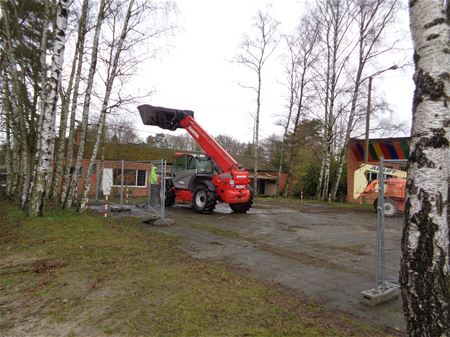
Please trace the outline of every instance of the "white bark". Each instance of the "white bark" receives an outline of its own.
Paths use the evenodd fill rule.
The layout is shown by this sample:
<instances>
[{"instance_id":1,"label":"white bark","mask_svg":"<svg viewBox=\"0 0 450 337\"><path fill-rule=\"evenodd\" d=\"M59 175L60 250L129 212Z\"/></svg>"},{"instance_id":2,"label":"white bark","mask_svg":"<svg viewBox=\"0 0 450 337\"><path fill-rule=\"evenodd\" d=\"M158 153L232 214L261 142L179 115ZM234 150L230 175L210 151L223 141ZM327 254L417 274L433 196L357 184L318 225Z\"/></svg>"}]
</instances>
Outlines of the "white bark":
<instances>
[{"instance_id":1,"label":"white bark","mask_svg":"<svg viewBox=\"0 0 450 337\"><path fill-rule=\"evenodd\" d=\"M83 62L82 61L84 50L86 31L86 23L88 11L88 0L83 0L82 11L79 24L79 28L76 47L76 53L79 61L77 65L76 73L74 81L73 93L71 103L71 107L69 127L69 135L67 143L67 154L65 162L65 173L62 181L61 196L60 201L64 208L67 198L71 176L71 170L73 158L73 148L75 133L75 120L78 101L80 81L81 81L81 75Z\"/></svg>"},{"instance_id":2,"label":"white bark","mask_svg":"<svg viewBox=\"0 0 450 337\"><path fill-rule=\"evenodd\" d=\"M17 130L16 134L20 134L20 137L17 137L17 149L20 149L20 161L17 165L18 180L20 178L20 186L16 187L20 190L20 199L21 207L25 208L28 200L28 196L30 180L29 146L28 141L28 137L25 120L25 114L17 68L16 69L17 64L14 51L11 42L12 40L11 29L7 13L6 4L2 1L1 3L2 9L5 14L3 15L4 27L6 35L5 48L8 61L11 78L12 96L10 101L12 114L14 115L13 119Z\"/></svg>"},{"instance_id":3,"label":"white bark","mask_svg":"<svg viewBox=\"0 0 450 337\"><path fill-rule=\"evenodd\" d=\"M402 258L400 278L402 290L403 305L409 336L450 336L450 287L449 254L448 201L450 126L450 13L449 3L441 0L416 0L410 2L410 18L411 30L414 43L414 57L416 68L414 77L416 85L413 104L413 120L411 150L408 171L408 191L406 205L405 224L402 241Z\"/></svg>"},{"instance_id":4,"label":"white bark","mask_svg":"<svg viewBox=\"0 0 450 337\"><path fill-rule=\"evenodd\" d=\"M7 179L6 184L6 196L11 197L13 191L12 189L13 185L12 180L13 182L13 172L12 159L13 161L12 153L11 144L12 146L11 125L10 119L11 109L9 99L9 87L8 89L9 84L7 80L7 76L5 74L3 86L3 95L4 93L3 102L3 109L5 117L6 149L5 159Z\"/></svg>"},{"instance_id":5,"label":"white bark","mask_svg":"<svg viewBox=\"0 0 450 337\"><path fill-rule=\"evenodd\" d=\"M39 160L36 169L36 175L28 210L30 216L41 215L43 210L48 173L52 164L53 156L52 146L54 142L55 126L55 117L58 98L58 94L64 57L64 52L66 40L66 32L68 17L68 10L69 0L58 0L56 24L55 31L55 39L53 47L52 55L51 76L48 83L48 93L45 105L41 131L39 139Z\"/></svg>"},{"instance_id":6,"label":"white bark","mask_svg":"<svg viewBox=\"0 0 450 337\"><path fill-rule=\"evenodd\" d=\"M48 27L49 19L48 21L49 9L49 0L44 0L44 14L45 16L43 22L43 27L41 39L40 54L40 61L42 69L42 77L40 97L40 104L39 115L38 130L39 134L42 129L43 118L45 111L46 94L47 86L47 69L48 69L46 60L47 56L48 31ZM36 161L37 163L38 157Z\"/></svg>"},{"instance_id":7,"label":"white bark","mask_svg":"<svg viewBox=\"0 0 450 337\"><path fill-rule=\"evenodd\" d=\"M84 154L87 129L90 106L94 80L94 76L96 71L98 50L101 28L104 20L106 0L102 0L100 1L93 43L90 66L87 81L87 85L84 98L82 122L81 129L80 142L77 154L74 172L73 172L68 191L64 207L71 207L74 197L76 197L77 189L77 184L82 161Z\"/></svg>"},{"instance_id":8,"label":"white bark","mask_svg":"<svg viewBox=\"0 0 450 337\"><path fill-rule=\"evenodd\" d=\"M80 204L80 210L84 210L86 206L86 202L91 184L91 178L93 170L93 167L95 163L102 138L108 105L113 86L117 73L120 57L124 47L125 40L129 31L128 26L132 12L134 0L129 1L128 9L125 17L122 30L115 52L111 51L110 55L115 54L109 68L110 70L106 82L106 88L99 119L98 127L95 144L93 150L86 175L82 198ZM114 44L112 44L110 49L114 49Z\"/></svg>"},{"instance_id":9,"label":"white bark","mask_svg":"<svg viewBox=\"0 0 450 337\"><path fill-rule=\"evenodd\" d=\"M62 183L64 169L63 165L66 140L66 134L70 100L74 86L74 81L76 81L76 90L78 91L82 66L82 52L84 48L85 30L88 8L88 0L83 0L80 18L79 22L77 39L74 56L73 57L69 81L66 92L62 94L61 115L60 127L58 137L58 147L55 162L55 172L53 186L52 197L60 195L60 187ZM75 108L72 112L70 120L70 125L73 129L75 121ZM69 157L65 164L70 170L72 154L66 156ZM69 129L72 134L72 140L69 137L69 141L73 142L73 130ZM74 101L76 108L77 96L76 94Z\"/></svg>"}]
</instances>

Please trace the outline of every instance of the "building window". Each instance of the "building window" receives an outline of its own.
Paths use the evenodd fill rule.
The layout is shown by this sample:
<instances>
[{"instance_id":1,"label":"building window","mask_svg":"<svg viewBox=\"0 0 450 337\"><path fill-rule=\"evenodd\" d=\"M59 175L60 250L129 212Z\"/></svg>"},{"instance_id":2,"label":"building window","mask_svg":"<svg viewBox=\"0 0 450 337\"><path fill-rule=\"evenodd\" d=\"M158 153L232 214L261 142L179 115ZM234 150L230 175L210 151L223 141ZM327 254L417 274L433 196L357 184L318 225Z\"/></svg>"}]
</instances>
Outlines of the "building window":
<instances>
[{"instance_id":1,"label":"building window","mask_svg":"<svg viewBox=\"0 0 450 337\"><path fill-rule=\"evenodd\" d=\"M369 182L374 181L372 180L377 180L378 178L378 172L366 172L367 180Z\"/></svg>"},{"instance_id":2,"label":"building window","mask_svg":"<svg viewBox=\"0 0 450 337\"><path fill-rule=\"evenodd\" d=\"M124 172L123 182L124 186L135 187L146 187L147 175L147 170L125 169ZM122 170L120 169L113 169L113 176L114 186L121 186L122 178L122 174L121 176Z\"/></svg>"}]
</instances>

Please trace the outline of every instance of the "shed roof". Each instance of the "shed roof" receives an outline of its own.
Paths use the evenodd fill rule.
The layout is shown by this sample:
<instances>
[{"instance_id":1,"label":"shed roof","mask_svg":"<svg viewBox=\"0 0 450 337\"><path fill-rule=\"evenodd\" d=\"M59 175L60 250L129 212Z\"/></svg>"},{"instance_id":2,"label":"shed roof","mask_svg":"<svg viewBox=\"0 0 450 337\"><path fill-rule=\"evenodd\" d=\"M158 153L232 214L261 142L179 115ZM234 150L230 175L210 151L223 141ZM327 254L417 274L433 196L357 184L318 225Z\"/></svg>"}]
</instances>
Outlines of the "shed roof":
<instances>
[{"instance_id":1,"label":"shed roof","mask_svg":"<svg viewBox=\"0 0 450 337\"><path fill-rule=\"evenodd\" d=\"M153 147L147 144L131 144L105 143L105 160L119 160L134 161L165 160L169 163L173 163L176 152L189 153L195 153L192 151L184 151L160 148ZM254 170L254 158L246 156L234 156L237 162L239 163L248 170ZM265 160L261 159L258 164L259 171L277 172L276 168ZM90 158L92 154L93 146L92 142L86 143L85 158Z\"/></svg>"}]
</instances>

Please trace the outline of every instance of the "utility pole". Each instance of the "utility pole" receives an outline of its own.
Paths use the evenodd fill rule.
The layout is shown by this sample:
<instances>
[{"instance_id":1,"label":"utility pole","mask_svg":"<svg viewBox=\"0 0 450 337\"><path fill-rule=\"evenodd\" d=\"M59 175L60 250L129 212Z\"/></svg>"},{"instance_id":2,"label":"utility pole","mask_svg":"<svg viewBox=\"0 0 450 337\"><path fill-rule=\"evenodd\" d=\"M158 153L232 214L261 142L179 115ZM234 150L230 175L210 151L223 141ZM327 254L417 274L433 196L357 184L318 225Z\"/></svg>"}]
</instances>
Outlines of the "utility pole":
<instances>
[{"instance_id":1,"label":"utility pole","mask_svg":"<svg viewBox=\"0 0 450 337\"><path fill-rule=\"evenodd\" d=\"M367 104L366 121L365 140L364 159L364 163L367 164L368 163L369 143L369 137L370 123L371 103L372 80L372 76L369 77L368 90L368 99Z\"/></svg>"},{"instance_id":2,"label":"utility pole","mask_svg":"<svg viewBox=\"0 0 450 337\"><path fill-rule=\"evenodd\" d=\"M395 70L399 68L397 65L394 65L388 68L377 72L373 74L368 77L369 82L368 85L368 99L367 103L366 120L365 141L364 158L364 163L368 164L369 142L370 121L371 107L371 99L372 85L372 81L373 77L374 77L389 70ZM364 80L368 78L366 76L366 78Z\"/></svg>"}]
</instances>

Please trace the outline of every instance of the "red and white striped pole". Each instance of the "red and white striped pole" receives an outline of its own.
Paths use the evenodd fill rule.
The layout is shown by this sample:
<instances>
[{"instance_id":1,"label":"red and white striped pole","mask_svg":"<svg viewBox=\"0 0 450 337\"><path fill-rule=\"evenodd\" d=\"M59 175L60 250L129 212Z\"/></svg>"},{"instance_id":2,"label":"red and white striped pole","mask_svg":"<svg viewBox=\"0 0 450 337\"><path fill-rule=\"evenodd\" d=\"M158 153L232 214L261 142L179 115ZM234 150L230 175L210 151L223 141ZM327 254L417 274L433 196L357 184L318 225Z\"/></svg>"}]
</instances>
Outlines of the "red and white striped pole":
<instances>
[{"instance_id":1,"label":"red and white striped pole","mask_svg":"<svg viewBox=\"0 0 450 337\"><path fill-rule=\"evenodd\" d=\"M104 212L104 216L105 220L107 218L108 206L108 195L105 195L105 199Z\"/></svg>"}]
</instances>

